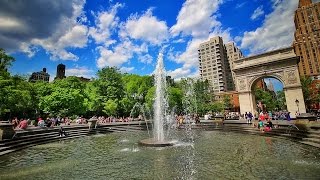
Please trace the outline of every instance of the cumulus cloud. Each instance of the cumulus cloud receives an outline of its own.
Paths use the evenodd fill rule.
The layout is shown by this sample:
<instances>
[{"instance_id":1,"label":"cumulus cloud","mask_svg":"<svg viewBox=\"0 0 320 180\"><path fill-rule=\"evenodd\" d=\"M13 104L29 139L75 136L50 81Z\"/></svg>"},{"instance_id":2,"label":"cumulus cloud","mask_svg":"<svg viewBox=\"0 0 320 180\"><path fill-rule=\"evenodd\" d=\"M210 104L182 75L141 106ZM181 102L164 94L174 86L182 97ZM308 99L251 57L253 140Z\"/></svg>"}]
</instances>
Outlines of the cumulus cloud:
<instances>
[{"instance_id":1,"label":"cumulus cloud","mask_svg":"<svg viewBox=\"0 0 320 180\"><path fill-rule=\"evenodd\" d=\"M122 73L128 73L133 71L134 69L134 67L121 67L120 70Z\"/></svg>"},{"instance_id":2,"label":"cumulus cloud","mask_svg":"<svg viewBox=\"0 0 320 180\"><path fill-rule=\"evenodd\" d=\"M217 12L219 5L223 2L220 0L187 0L183 5L178 15L177 19L177 23L173 26L170 29L171 34L175 36L179 35L181 33L184 35L192 35L193 37L206 36L211 31L214 26L221 26L221 23L217 20L215 15L213 14Z\"/></svg>"},{"instance_id":3,"label":"cumulus cloud","mask_svg":"<svg viewBox=\"0 0 320 180\"><path fill-rule=\"evenodd\" d=\"M188 67L182 66L184 67L178 68L172 71L168 71L167 74L173 78L177 80L180 80L181 78L192 77L190 78L195 78L199 77L199 72L198 70L193 72L192 71L189 67Z\"/></svg>"},{"instance_id":4,"label":"cumulus cloud","mask_svg":"<svg viewBox=\"0 0 320 180\"><path fill-rule=\"evenodd\" d=\"M153 57L151 55L147 54L146 54L142 56L140 56L138 57L139 61L146 64L151 64L153 60Z\"/></svg>"},{"instance_id":5,"label":"cumulus cloud","mask_svg":"<svg viewBox=\"0 0 320 180\"><path fill-rule=\"evenodd\" d=\"M81 67L77 66L73 68L67 68L66 71L66 76L75 76L80 77L91 78L95 76L95 72L87 67Z\"/></svg>"},{"instance_id":6,"label":"cumulus cloud","mask_svg":"<svg viewBox=\"0 0 320 180\"><path fill-rule=\"evenodd\" d=\"M251 20L255 20L260 17L264 15L264 13L263 6L260 6L256 9L255 10L253 13L250 18Z\"/></svg>"},{"instance_id":7,"label":"cumulus cloud","mask_svg":"<svg viewBox=\"0 0 320 180\"><path fill-rule=\"evenodd\" d=\"M241 43L241 48L249 50L251 54L254 54L272 50L288 46L290 46L292 42L295 29L293 18L294 18L294 13L298 5L298 1L286 0L273 0L273 12L267 15L266 16L262 26L253 31L246 31L243 36Z\"/></svg>"},{"instance_id":8,"label":"cumulus cloud","mask_svg":"<svg viewBox=\"0 0 320 180\"><path fill-rule=\"evenodd\" d=\"M148 9L145 13L140 16L136 14L131 15L128 19L122 26L120 34L123 37L129 37L136 40L141 40L149 42L156 45L160 44L165 41L168 37L168 28L165 21L158 20L157 17L153 16L152 11L152 9Z\"/></svg>"},{"instance_id":9,"label":"cumulus cloud","mask_svg":"<svg viewBox=\"0 0 320 180\"><path fill-rule=\"evenodd\" d=\"M196 73L198 73L198 50L200 43L201 43L210 39L210 37L221 36L225 42L231 41L230 29L223 29L221 23L217 19L216 15L218 12L219 7L223 1L217 0L187 0L183 5L178 15L176 24L170 28L170 32L174 37L179 36L191 36L191 40L188 41L186 49L184 52L178 52L174 53L172 48L169 50L168 55L169 58L182 66L175 70L169 72L171 76L175 78L188 77L195 76Z\"/></svg>"},{"instance_id":10,"label":"cumulus cloud","mask_svg":"<svg viewBox=\"0 0 320 180\"><path fill-rule=\"evenodd\" d=\"M95 22L96 26L94 27L90 27L89 31L89 35L94 39L97 44L105 43L105 46L108 46L116 42L109 39L111 35L113 29L117 27L119 22L119 17L116 16L116 15L118 8L124 7L123 6L123 4L118 3L111 7L112 8L108 11L106 11L98 13L95 18Z\"/></svg>"},{"instance_id":11,"label":"cumulus cloud","mask_svg":"<svg viewBox=\"0 0 320 180\"><path fill-rule=\"evenodd\" d=\"M51 55L52 59L60 59L65 60L69 59L77 61L78 57L70 52L64 50L69 47L78 48L84 47L87 41L87 28L79 23L78 17L83 17L83 7L86 1L82 0L72 0L68 1L60 0L53 1L49 0L34 0L32 1L0 1L0 18L1 22L0 29L0 46L9 51L22 51L26 53L30 56L33 56L36 50L35 46L39 46L45 49Z\"/></svg>"},{"instance_id":12,"label":"cumulus cloud","mask_svg":"<svg viewBox=\"0 0 320 180\"><path fill-rule=\"evenodd\" d=\"M132 58L134 54L138 54L145 53L148 51L146 44L144 43L140 45L133 44L131 41L127 40L122 42L112 49L109 49L105 47L100 46L98 49L100 53L100 56L97 61L97 65L100 69L101 68L108 66L116 66L118 67L125 63L130 59Z\"/></svg>"}]
</instances>

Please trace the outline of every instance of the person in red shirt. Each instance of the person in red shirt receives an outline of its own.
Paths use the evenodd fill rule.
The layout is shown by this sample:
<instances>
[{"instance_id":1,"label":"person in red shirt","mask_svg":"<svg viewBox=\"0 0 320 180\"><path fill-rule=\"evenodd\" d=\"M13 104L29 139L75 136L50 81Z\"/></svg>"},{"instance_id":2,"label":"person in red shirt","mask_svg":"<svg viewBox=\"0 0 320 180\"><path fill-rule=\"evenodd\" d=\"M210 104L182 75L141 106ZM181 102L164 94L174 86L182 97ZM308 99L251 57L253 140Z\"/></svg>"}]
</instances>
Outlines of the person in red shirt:
<instances>
[{"instance_id":1,"label":"person in red shirt","mask_svg":"<svg viewBox=\"0 0 320 180\"><path fill-rule=\"evenodd\" d=\"M18 128L21 129L26 129L28 125L28 123L26 119L22 119L24 120L20 121Z\"/></svg>"}]
</instances>

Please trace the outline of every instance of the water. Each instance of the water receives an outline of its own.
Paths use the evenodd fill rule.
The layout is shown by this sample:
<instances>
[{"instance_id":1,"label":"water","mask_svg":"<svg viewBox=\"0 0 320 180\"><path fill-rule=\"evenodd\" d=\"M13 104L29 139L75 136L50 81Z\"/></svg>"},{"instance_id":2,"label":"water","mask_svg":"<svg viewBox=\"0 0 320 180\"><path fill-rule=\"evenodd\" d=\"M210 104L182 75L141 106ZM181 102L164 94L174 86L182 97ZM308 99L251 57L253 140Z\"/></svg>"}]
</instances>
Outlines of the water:
<instances>
[{"instance_id":1,"label":"water","mask_svg":"<svg viewBox=\"0 0 320 180\"><path fill-rule=\"evenodd\" d=\"M278 139L271 137L257 136L218 131L193 131L194 139L191 144L188 140L180 141L172 147L160 148L141 147L137 145L138 140L148 138L147 131L139 132L113 133L102 136L94 136L42 145L33 147L0 157L0 179L30 179L34 180L41 179L78 179L192 179L288 179L320 179L320 153L319 149L300 144L284 139Z\"/></svg>"},{"instance_id":2,"label":"water","mask_svg":"<svg viewBox=\"0 0 320 180\"><path fill-rule=\"evenodd\" d=\"M142 113L142 117L146 125L147 131L150 139L151 137L148 123L150 115L151 114L149 110L143 105L139 102L137 102L133 107L130 113L130 117L133 118L134 118L134 113L138 113L140 117L141 113Z\"/></svg>"},{"instance_id":3,"label":"water","mask_svg":"<svg viewBox=\"0 0 320 180\"><path fill-rule=\"evenodd\" d=\"M155 140L160 142L164 142L165 138L164 133L164 121L167 116L166 115L166 111L168 104L166 94L166 72L164 68L163 61L163 55L164 54L160 53L159 54L155 71L155 78L154 76L155 82L156 90L154 106L154 128L153 126L154 138Z\"/></svg>"}]
</instances>

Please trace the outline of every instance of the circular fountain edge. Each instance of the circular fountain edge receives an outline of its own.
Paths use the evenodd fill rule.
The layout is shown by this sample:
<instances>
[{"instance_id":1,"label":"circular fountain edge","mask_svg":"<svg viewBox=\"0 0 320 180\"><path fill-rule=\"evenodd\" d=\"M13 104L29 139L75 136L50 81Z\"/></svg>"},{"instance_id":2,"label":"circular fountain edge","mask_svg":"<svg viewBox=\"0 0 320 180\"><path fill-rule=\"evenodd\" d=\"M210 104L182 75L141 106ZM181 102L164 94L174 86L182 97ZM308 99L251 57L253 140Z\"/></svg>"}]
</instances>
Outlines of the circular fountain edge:
<instances>
[{"instance_id":1,"label":"circular fountain edge","mask_svg":"<svg viewBox=\"0 0 320 180\"><path fill-rule=\"evenodd\" d=\"M148 138L150 139L146 139L139 141L139 145L150 147L160 147L173 146L174 144L173 142L167 141L158 141L153 138Z\"/></svg>"}]
</instances>

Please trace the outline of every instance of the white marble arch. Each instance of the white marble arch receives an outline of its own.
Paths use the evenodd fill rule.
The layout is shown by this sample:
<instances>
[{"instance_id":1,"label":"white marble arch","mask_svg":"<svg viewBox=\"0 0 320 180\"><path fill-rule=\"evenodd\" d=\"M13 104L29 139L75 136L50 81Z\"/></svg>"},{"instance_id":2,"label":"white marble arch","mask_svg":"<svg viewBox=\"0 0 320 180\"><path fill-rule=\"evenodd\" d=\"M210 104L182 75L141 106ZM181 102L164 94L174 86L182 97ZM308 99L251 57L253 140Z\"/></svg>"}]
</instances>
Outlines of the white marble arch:
<instances>
[{"instance_id":1,"label":"white marble arch","mask_svg":"<svg viewBox=\"0 0 320 180\"><path fill-rule=\"evenodd\" d=\"M251 112L256 113L256 105L255 98L252 91L252 86L256 84L254 83L258 80L265 77L272 77L278 79L283 85L285 95L286 99L287 109L291 114L291 118L295 118L296 111L299 111L301 113L305 113L306 111L300 80L298 69L298 65L299 59L294 52L292 46L287 48L279 49L261 54L252 56L234 61L232 69L233 73L234 71L236 89L239 94L240 111L242 115L246 112ZM297 106L296 100L300 101Z\"/></svg>"}]
</instances>

